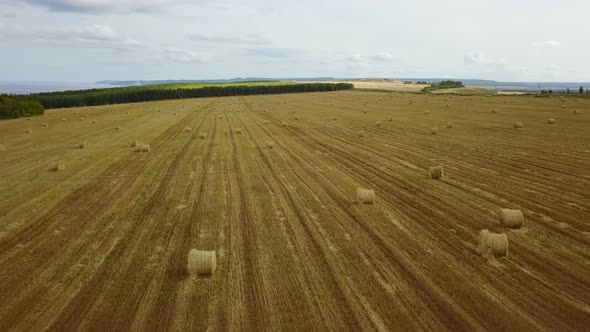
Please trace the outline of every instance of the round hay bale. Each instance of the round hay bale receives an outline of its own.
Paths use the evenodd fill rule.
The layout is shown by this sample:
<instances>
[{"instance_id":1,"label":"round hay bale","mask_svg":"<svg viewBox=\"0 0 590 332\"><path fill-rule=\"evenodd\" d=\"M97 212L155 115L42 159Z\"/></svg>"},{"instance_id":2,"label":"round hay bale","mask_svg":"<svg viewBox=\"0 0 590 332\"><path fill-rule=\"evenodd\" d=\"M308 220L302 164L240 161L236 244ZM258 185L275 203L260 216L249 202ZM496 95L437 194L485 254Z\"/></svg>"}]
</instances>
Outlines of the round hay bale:
<instances>
[{"instance_id":1,"label":"round hay bale","mask_svg":"<svg viewBox=\"0 0 590 332\"><path fill-rule=\"evenodd\" d=\"M116 130L120 130L123 128L120 126L118 126L114 129Z\"/></svg>"},{"instance_id":2,"label":"round hay bale","mask_svg":"<svg viewBox=\"0 0 590 332\"><path fill-rule=\"evenodd\" d=\"M96 124L96 121L92 121L92 124Z\"/></svg>"},{"instance_id":3,"label":"round hay bale","mask_svg":"<svg viewBox=\"0 0 590 332\"><path fill-rule=\"evenodd\" d=\"M220 119L223 119L223 117L221 116L217 117Z\"/></svg>"},{"instance_id":4,"label":"round hay bale","mask_svg":"<svg viewBox=\"0 0 590 332\"><path fill-rule=\"evenodd\" d=\"M177 113L175 112L171 115L177 115Z\"/></svg>"},{"instance_id":5,"label":"round hay bale","mask_svg":"<svg viewBox=\"0 0 590 332\"><path fill-rule=\"evenodd\" d=\"M213 274L215 272L217 263L216 260L216 251L203 251L195 249L191 249L188 255L187 264L187 269L190 276L209 275Z\"/></svg>"},{"instance_id":6,"label":"round hay bale","mask_svg":"<svg viewBox=\"0 0 590 332\"><path fill-rule=\"evenodd\" d=\"M266 143L266 147L269 149L273 149L274 145L274 142L270 141L267 141Z\"/></svg>"},{"instance_id":7,"label":"round hay bale","mask_svg":"<svg viewBox=\"0 0 590 332\"><path fill-rule=\"evenodd\" d=\"M335 121L337 119L336 116L332 116L334 117L331 117L331 120Z\"/></svg>"},{"instance_id":8,"label":"round hay bale","mask_svg":"<svg viewBox=\"0 0 590 332\"><path fill-rule=\"evenodd\" d=\"M387 121L392 122L393 122L393 117L389 117L387 120Z\"/></svg>"},{"instance_id":9,"label":"round hay bale","mask_svg":"<svg viewBox=\"0 0 590 332\"><path fill-rule=\"evenodd\" d=\"M430 133L433 135L434 135L438 134L438 129L437 127L433 127L430 129Z\"/></svg>"},{"instance_id":10,"label":"round hay bale","mask_svg":"<svg viewBox=\"0 0 590 332\"><path fill-rule=\"evenodd\" d=\"M297 116L293 118L295 119L293 120L299 120L299 117Z\"/></svg>"},{"instance_id":11,"label":"round hay bale","mask_svg":"<svg viewBox=\"0 0 590 332\"><path fill-rule=\"evenodd\" d=\"M205 139L207 137L207 133L200 133L199 136L201 139Z\"/></svg>"},{"instance_id":12,"label":"round hay bale","mask_svg":"<svg viewBox=\"0 0 590 332\"><path fill-rule=\"evenodd\" d=\"M453 122L447 122L446 124L446 128L453 128Z\"/></svg>"},{"instance_id":13,"label":"round hay bale","mask_svg":"<svg viewBox=\"0 0 590 332\"><path fill-rule=\"evenodd\" d=\"M235 132L238 134L242 134L242 129L240 128L236 128Z\"/></svg>"},{"instance_id":14,"label":"round hay bale","mask_svg":"<svg viewBox=\"0 0 590 332\"><path fill-rule=\"evenodd\" d=\"M517 122L519 121L513 123L513 128L518 129L518 128L522 128L523 127L523 123L521 122Z\"/></svg>"},{"instance_id":15,"label":"round hay bale","mask_svg":"<svg viewBox=\"0 0 590 332\"><path fill-rule=\"evenodd\" d=\"M431 114L431 112L429 111L424 111L424 114L427 115Z\"/></svg>"},{"instance_id":16,"label":"round hay bale","mask_svg":"<svg viewBox=\"0 0 590 332\"><path fill-rule=\"evenodd\" d=\"M149 144L139 144L136 149L136 150L134 151L143 153L146 152L150 152L151 150L151 148Z\"/></svg>"},{"instance_id":17,"label":"round hay bale","mask_svg":"<svg viewBox=\"0 0 590 332\"><path fill-rule=\"evenodd\" d=\"M376 121L376 126L380 127L382 124L382 122L380 121Z\"/></svg>"},{"instance_id":18,"label":"round hay bale","mask_svg":"<svg viewBox=\"0 0 590 332\"><path fill-rule=\"evenodd\" d=\"M497 109L493 109L492 108L491 113L498 113L498 110Z\"/></svg>"},{"instance_id":19,"label":"round hay bale","mask_svg":"<svg viewBox=\"0 0 590 332\"><path fill-rule=\"evenodd\" d=\"M287 122L282 122L281 125L283 127L287 127L288 126Z\"/></svg>"},{"instance_id":20,"label":"round hay bale","mask_svg":"<svg viewBox=\"0 0 590 332\"><path fill-rule=\"evenodd\" d=\"M7 151L7 146L3 144L0 144L0 152L5 151Z\"/></svg>"},{"instance_id":21,"label":"round hay bale","mask_svg":"<svg viewBox=\"0 0 590 332\"><path fill-rule=\"evenodd\" d=\"M374 190L372 189L357 188L357 201L362 203L363 204L374 204L375 196Z\"/></svg>"},{"instance_id":22,"label":"round hay bale","mask_svg":"<svg viewBox=\"0 0 590 332\"><path fill-rule=\"evenodd\" d=\"M574 110L573 113L577 115L581 114L580 110Z\"/></svg>"},{"instance_id":23,"label":"round hay bale","mask_svg":"<svg viewBox=\"0 0 590 332\"><path fill-rule=\"evenodd\" d=\"M30 133L28 134L32 133L32 130L31 129L27 129L26 128L25 133Z\"/></svg>"},{"instance_id":24,"label":"round hay bale","mask_svg":"<svg viewBox=\"0 0 590 332\"><path fill-rule=\"evenodd\" d=\"M359 130L357 134L358 136L359 137L363 137L365 136L365 132L364 130L360 130L360 132Z\"/></svg>"},{"instance_id":25,"label":"round hay bale","mask_svg":"<svg viewBox=\"0 0 590 332\"><path fill-rule=\"evenodd\" d=\"M50 171L64 171L66 167L64 161L60 160L59 161L52 163L52 165L50 167Z\"/></svg>"},{"instance_id":26,"label":"round hay bale","mask_svg":"<svg viewBox=\"0 0 590 332\"><path fill-rule=\"evenodd\" d=\"M82 142L77 145L77 149L84 149L87 143L86 142Z\"/></svg>"},{"instance_id":27,"label":"round hay bale","mask_svg":"<svg viewBox=\"0 0 590 332\"><path fill-rule=\"evenodd\" d=\"M509 246L508 241L506 234L500 234L492 233L486 229L481 230L478 236L478 251L483 257L490 258L506 256L508 253Z\"/></svg>"},{"instance_id":28,"label":"round hay bale","mask_svg":"<svg viewBox=\"0 0 590 332\"><path fill-rule=\"evenodd\" d=\"M63 122L67 122L67 119L66 118L62 118L61 121Z\"/></svg>"},{"instance_id":29,"label":"round hay bale","mask_svg":"<svg viewBox=\"0 0 590 332\"><path fill-rule=\"evenodd\" d=\"M187 126L188 127L184 127L184 132L191 132L192 130L192 128Z\"/></svg>"},{"instance_id":30,"label":"round hay bale","mask_svg":"<svg viewBox=\"0 0 590 332\"><path fill-rule=\"evenodd\" d=\"M550 119L547 119L547 124L554 124L556 123L556 119L552 118L548 118Z\"/></svg>"},{"instance_id":31,"label":"round hay bale","mask_svg":"<svg viewBox=\"0 0 590 332\"><path fill-rule=\"evenodd\" d=\"M26 118L27 121L31 121L31 118Z\"/></svg>"},{"instance_id":32,"label":"round hay bale","mask_svg":"<svg viewBox=\"0 0 590 332\"><path fill-rule=\"evenodd\" d=\"M264 120L263 123L264 124L269 124L269 121L268 120Z\"/></svg>"},{"instance_id":33,"label":"round hay bale","mask_svg":"<svg viewBox=\"0 0 590 332\"><path fill-rule=\"evenodd\" d=\"M498 216L500 224L505 227L510 228L516 229L522 227L524 222L524 216L521 210L505 209L501 208L498 212Z\"/></svg>"},{"instance_id":34,"label":"round hay bale","mask_svg":"<svg viewBox=\"0 0 590 332\"><path fill-rule=\"evenodd\" d=\"M133 140L135 141L131 141L129 146L132 147L138 147L139 144L137 140Z\"/></svg>"},{"instance_id":35,"label":"round hay bale","mask_svg":"<svg viewBox=\"0 0 590 332\"><path fill-rule=\"evenodd\" d=\"M443 166L437 166L433 167L430 167L429 170L430 178L433 179L438 179L442 180L444 177L444 170Z\"/></svg>"},{"instance_id":36,"label":"round hay bale","mask_svg":"<svg viewBox=\"0 0 590 332\"><path fill-rule=\"evenodd\" d=\"M43 123L42 126L44 127L48 127L48 124L47 123Z\"/></svg>"}]
</instances>

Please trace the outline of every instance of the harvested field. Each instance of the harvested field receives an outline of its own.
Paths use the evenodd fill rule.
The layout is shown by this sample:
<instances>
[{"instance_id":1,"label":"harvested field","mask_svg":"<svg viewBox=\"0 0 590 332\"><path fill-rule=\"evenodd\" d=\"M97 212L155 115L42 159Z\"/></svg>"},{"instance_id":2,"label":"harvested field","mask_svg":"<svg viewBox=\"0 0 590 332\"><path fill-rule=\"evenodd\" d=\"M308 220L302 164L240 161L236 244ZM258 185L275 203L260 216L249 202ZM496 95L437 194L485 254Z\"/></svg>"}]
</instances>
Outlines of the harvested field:
<instances>
[{"instance_id":1,"label":"harvested field","mask_svg":"<svg viewBox=\"0 0 590 332\"><path fill-rule=\"evenodd\" d=\"M566 97L569 110L560 108L560 99L523 96L493 96L415 95L360 91L211 98L50 110L40 117L0 121L0 142L10 148L0 154L0 331L18 330L257 331L488 330L587 330L590 321L590 99ZM508 236L509 253L489 261L478 251L478 235L482 229ZM212 275L191 275L186 267L189 250L216 251L216 266ZM501 226L497 217L499 208L522 210L525 222L519 230ZM375 204L354 204L358 187L375 190ZM428 175L428 167L443 165L445 178L434 182ZM61 172L48 172L47 165L62 159L68 167ZM150 153L135 153L130 141L151 145ZM88 121L60 121L88 110ZM294 110L301 118L284 126ZM516 131L511 126L519 120L527 125ZM430 135L429 128L438 127L438 135ZM391 116L396 120L374 125ZM547 126L547 118L559 120ZM39 128L27 135L26 128ZM339 121L325 121L335 115Z\"/></svg>"}]
</instances>

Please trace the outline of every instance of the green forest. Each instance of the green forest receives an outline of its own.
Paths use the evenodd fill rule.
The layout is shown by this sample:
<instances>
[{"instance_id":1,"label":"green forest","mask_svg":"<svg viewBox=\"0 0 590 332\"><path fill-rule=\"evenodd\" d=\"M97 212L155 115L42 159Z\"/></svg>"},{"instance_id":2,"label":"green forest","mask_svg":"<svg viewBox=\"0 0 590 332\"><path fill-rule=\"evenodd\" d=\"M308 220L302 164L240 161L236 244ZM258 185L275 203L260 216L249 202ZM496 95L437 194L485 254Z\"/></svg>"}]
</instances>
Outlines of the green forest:
<instances>
[{"instance_id":1,"label":"green forest","mask_svg":"<svg viewBox=\"0 0 590 332\"><path fill-rule=\"evenodd\" d=\"M350 89L354 88L352 84L344 83L304 83L298 84L282 82L243 84L193 85L171 84L114 88L70 91L33 94L31 96L39 100L45 108L52 108L73 107L128 103L172 99L230 96L243 95L272 94L306 92L332 91Z\"/></svg>"},{"instance_id":2,"label":"green forest","mask_svg":"<svg viewBox=\"0 0 590 332\"><path fill-rule=\"evenodd\" d=\"M429 86L422 89L422 92L430 92L436 90L443 89L460 88L464 87L464 84L460 81L445 80L438 83L433 83Z\"/></svg>"},{"instance_id":3,"label":"green forest","mask_svg":"<svg viewBox=\"0 0 590 332\"><path fill-rule=\"evenodd\" d=\"M23 96L4 95L0 95L0 119L11 119L20 117L27 116L39 115L44 113L44 106L36 99L31 97Z\"/></svg>"}]
</instances>

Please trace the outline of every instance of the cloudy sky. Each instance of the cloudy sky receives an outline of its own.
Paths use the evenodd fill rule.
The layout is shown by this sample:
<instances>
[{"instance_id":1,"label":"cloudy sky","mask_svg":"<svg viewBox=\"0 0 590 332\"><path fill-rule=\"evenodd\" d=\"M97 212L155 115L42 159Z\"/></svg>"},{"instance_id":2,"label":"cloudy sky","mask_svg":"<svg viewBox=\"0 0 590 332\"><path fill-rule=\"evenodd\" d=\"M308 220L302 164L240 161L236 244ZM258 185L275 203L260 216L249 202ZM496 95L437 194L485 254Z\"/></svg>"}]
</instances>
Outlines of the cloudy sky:
<instances>
[{"instance_id":1,"label":"cloudy sky","mask_svg":"<svg viewBox=\"0 0 590 332\"><path fill-rule=\"evenodd\" d=\"M421 0L409 1L381 0L122 0L0 0L0 81L93 81L111 79L200 79L246 77L436 77L475 78L516 81L590 81L590 26L586 24L590 6L590 0L521 0L449 0L445 1Z\"/></svg>"}]
</instances>

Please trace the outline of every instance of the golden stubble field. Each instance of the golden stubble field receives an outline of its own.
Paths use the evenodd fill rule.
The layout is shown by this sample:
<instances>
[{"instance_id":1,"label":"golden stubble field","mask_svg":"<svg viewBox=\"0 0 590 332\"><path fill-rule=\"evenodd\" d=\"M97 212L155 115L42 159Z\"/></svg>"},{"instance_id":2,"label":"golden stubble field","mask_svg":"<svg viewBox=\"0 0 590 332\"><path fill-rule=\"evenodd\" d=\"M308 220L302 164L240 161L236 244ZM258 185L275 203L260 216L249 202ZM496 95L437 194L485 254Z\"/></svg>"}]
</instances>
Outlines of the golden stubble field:
<instances>
[{"instance_id":1,"label":"golden stubble field","mask_svg":"<svg viewBox=\"0 0 590 332\"><path fill-rule=\"evenodd\" d=\"M328 93L196 99L46 111L44 116L0 122L0 143L7 147L0 155L0 330L213 330L310 330L456 330L584 330L590 326L590 100L572 97L564 99L521 96L461 97L347 91ZM217 250L217 271L210 277L190 278L185 267L189 249ZM487 261L477 251L477 235L483 229L508 234L508 256ZM513 231L499 226L497 208L522 209L525 227ZM358 187L375 189L375 204L366 206L353 201ZM441 181L428 179L428 167L444 165L446 177ZM152 145L149 153L137 153L128 144L134 140ZM50 166L62 159L67 169L51 173ZM523 122L523 128L513 129L514 121ZM430 135L431 127L438 127L438 135Z\"/></svg>"}]
</instances>

